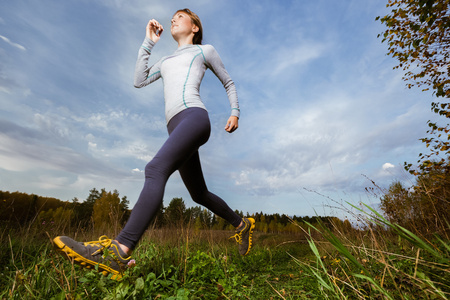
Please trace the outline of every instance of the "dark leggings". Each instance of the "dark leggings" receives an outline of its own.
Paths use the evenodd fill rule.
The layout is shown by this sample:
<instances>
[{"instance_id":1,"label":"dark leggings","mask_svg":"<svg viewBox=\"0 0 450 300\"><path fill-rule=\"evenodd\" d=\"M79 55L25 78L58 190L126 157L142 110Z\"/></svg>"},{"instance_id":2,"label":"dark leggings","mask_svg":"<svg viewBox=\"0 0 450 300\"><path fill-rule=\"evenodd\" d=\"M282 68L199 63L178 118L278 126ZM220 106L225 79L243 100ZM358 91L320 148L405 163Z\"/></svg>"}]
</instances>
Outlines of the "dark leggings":
<instances>
[{"instance_id":1,"label":"dark leggings","mask_svg":"<svg viewBox=\"0 0 450 300\"><path fill-rule=\"evenodd\" d=\"M240 224L241 218L219 197L208 191L202 172L198 151L199 147L208 141L210 133L210 123L207 111L201 108L189 108L179 113L171 119L168 125L169 137L157 154L147 165L145 169L145 181L143 189L124 228L116 238L119 242L133 250L158 210L163 198L166 182L172 173L179 169L181 177L191 196L195 202L204 206L236 227Z\"/></svg>"}]
</instances>

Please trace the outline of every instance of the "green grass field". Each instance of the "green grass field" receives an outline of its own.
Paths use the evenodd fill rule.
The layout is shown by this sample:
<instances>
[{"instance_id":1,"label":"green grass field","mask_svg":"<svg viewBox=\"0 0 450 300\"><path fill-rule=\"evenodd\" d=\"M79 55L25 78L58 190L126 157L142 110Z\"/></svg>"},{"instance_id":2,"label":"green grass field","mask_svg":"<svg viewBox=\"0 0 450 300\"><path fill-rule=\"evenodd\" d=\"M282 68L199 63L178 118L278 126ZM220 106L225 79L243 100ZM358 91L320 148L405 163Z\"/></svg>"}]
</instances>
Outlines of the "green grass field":
<instances>
[{"instance_id":1,"label":"green grass field","mask_svg":"<svg viewBox=\"0 0 450 300\"><path fill-rule=\"evenodd\" d=\"M45 233L29 232L27 238L20 234L7 237L4 233L1 256L2 272L0 281L1 299L267 299L279 297L278 293L288 298L296 298L308 295L310 281L305 279L290 255L300 258L311 257L313 254L306 242L295 242L296 236L255 233L256 243L249 256L242 257L238 254L236 242L227 239L233 232L208 230L194 231L187 231L183 229L160 229L147 234L134 253L133 257L137 262L136 266L128 270L121 281L116 282L94 271L82 269L78 265L73 265L53 250L50 239Z\"/></svg>"},{"instance_id":2,"label":"green grass field","mask_svg":"<svg viewBox=\"0 0 450 300\"><path fill-rule=\"evenodd\" d=\"M394 224L384 223L384 219L375 216L371 227L364 230L331 228L303 224L304 233L295 235L254 232L254 245L250 254L244 257L239 256L236 244L228 238L233 232L179 228L149 230L133 254L137 266L127 270L121 281L114 281L94 271L85 270L63 258L52 249L51 240L56 234L52 230L45 232L33 228L21 229L1 229L1 262L0 299L448 299L450 294L450 245L447 239L437 236L431 239L422 239ZM93 232L83 232L74 237L78 240L95 240L99 237Z\"/></svg>"}]
</instances>

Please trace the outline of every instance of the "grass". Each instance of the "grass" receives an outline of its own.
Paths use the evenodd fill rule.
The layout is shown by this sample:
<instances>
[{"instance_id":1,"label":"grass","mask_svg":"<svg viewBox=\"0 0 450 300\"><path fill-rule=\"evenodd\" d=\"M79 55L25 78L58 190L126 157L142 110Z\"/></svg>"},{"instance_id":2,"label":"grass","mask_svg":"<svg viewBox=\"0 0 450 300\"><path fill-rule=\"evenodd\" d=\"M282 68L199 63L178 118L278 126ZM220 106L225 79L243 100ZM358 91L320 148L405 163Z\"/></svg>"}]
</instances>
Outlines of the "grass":
<instances>
[{"instance_id":1,"label":"grass","mask_svg":"<svg viewBox=\"0 0 450 300\"><path fill-rule=\"evenodd\" d=\"M317 281L317 287L315 291L315 297L329 299L448 299L450 295L450 245L449 240L433 235L427 238L419 236L396 224L391 223L376 211L367 206L370 214L358 209L365 217L366 230L358 231L354 229L344 232L336 228L330 228L308 224L311 230L318 232L322 235L323 241L309 239L310 248L314 251L314 262L306 263L294 257L300 268Z\"/></svg>"},{"instance_id":2,"label":"grass","mask_svg":"<svg viewBox=\"0 0 450 300\"><path fill-rule=\"evenodd\" d=\"M234 242L228 238L233 232L209 230L194 230L189 227L156 229L148 231L134 253L138 265L128 270L121 281L116 282L93 271L88 271L72 265L53 250L50 242L55 232L70 234L48 228L44 230L32 227L13 230L4 228L0 233L1 243L0 262L2 266L0 281L0 299L7 299L448 299L450 295L450 244L448 238L440 236L420 237L398 225L389 222L373 210L368 213L361 211L366 227L360 230L336 226L328 227L317 224L296 224L305 231L297 235L254 233L255 244L248 256L241 257ZM77 236L77 240L95 240L100 234L93 232L82 232Z\"/></svg>"},{"instance_id":3,"label":"grass","mask_svg":"<svg viewBox=\"0 0 450 300\"><path fill-rule=\"evenodd\" d=\"M153 230L147 233L132 256L137 262L136 266L128 270L122 280L118 282L109 279L94 271L88 271L70 263L52 249L50 237L41 232L28 230L26 239L24 233L3 234L7 241L3 243L0 260L3 266L0 282L0 299L262 299L279 298L278 293L284 297L295 299L307 294L308 286L300 279L301 273L288 252L298 257L311 256L312 253L305 242L291 242L297 237L286 235L255 233L255 240L262 240L252 248L251 256L241 257L238 253L236 244L228 238L233 232L206 230L199 231L173 228ZM97 236L89 237L84 233L85 240L94 240Z\"/></svg>"}]
</instances>

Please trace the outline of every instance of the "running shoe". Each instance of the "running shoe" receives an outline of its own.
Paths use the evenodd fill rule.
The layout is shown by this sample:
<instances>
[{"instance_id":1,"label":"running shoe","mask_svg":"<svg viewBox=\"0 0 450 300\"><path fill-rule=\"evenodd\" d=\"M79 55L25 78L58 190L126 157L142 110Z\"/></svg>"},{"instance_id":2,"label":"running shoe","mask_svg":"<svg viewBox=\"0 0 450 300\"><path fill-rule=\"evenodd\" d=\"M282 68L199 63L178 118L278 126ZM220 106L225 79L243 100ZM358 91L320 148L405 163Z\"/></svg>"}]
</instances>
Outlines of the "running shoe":
<instances>
[{"instance_id":1,"label":"running shoe","mask_svg":"<svg viewBox=\"0 0 450 300\"><path fill-rule=\"evenodd\" d=\"M129 263L133 261L130 256L126 255L121 249L118 242L107 238L107 236L101 236L98 241L84 242L78 242L66 236L59 236L53 239L56 250L73 262L87 269L95 269L102 273L105 277L110 273L114 275L110 278L114 280L119 280L122 278L123 272L127 267Z\"/></svg>"},{"instance_id":2,"label":"running shoe","mask_svg":"<svg viewBox=\"0 0 450 300\"><path fill-rule=\"evenodd\" d=\"M234 238L239 245L239 251L240 255L244 256L248 254L250 251L252 244L252 238L253 230L255 227L255 220L252 218L243 218L243 224L239 227L236 229L236 233L229 239Z\"/></svg>"}]
</instances>

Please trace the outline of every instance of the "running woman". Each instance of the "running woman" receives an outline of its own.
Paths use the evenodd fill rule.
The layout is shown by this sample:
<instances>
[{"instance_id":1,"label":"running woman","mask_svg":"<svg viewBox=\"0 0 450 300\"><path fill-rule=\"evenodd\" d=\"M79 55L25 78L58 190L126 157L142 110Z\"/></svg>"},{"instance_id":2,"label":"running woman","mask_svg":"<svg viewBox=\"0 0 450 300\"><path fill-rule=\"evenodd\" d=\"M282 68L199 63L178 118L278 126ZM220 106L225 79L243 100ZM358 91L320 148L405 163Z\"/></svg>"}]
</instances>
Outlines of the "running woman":
<instances>
[{"instance_id":1,"label":"running woman","mask_svg":"<svg viewBox=\"0 0 450 300\"><path fill-rule=\"evenodd\" d=\"M73 261L87 268L93 268L98 264L98 270L105 275L112 273L114 279L121 279L123 271L132 260L130 255L153 218L162 202L166 183L172 173L178 170L193 200L209 209L215 214L225 219L236 228L235 239L239 245L239 253L246 256L252 247L252 235L255 224L254 218L241 218L219 197L208 190L202 172L198 151L199 147L206 143L210 135L210 120L206 109L200 97L199 88L206 69L210 69L222 83L227 93L231 108L231 113L225 127L226 132L231 133L237 129L240 110L235 86L214 47L210 45L202 45L202 25L198 16L187 8L176 12L171 21L171 33L179 48L171 55L163 57L152 66L148 64L152 49L159 40L164 29L160 23L153 19L148 22L146 29L146 37L139 51L135 70L134 87L141 88L161 78L163 79L165 104L165 113L169 137L155 156L145 167L145 183L142 191L125 226L115 240L109 239L105 236L100 237L99 241L87 242L77 242L67 236L59 236L54 239L55 247Z\"/></svg>"}]
</instances>

